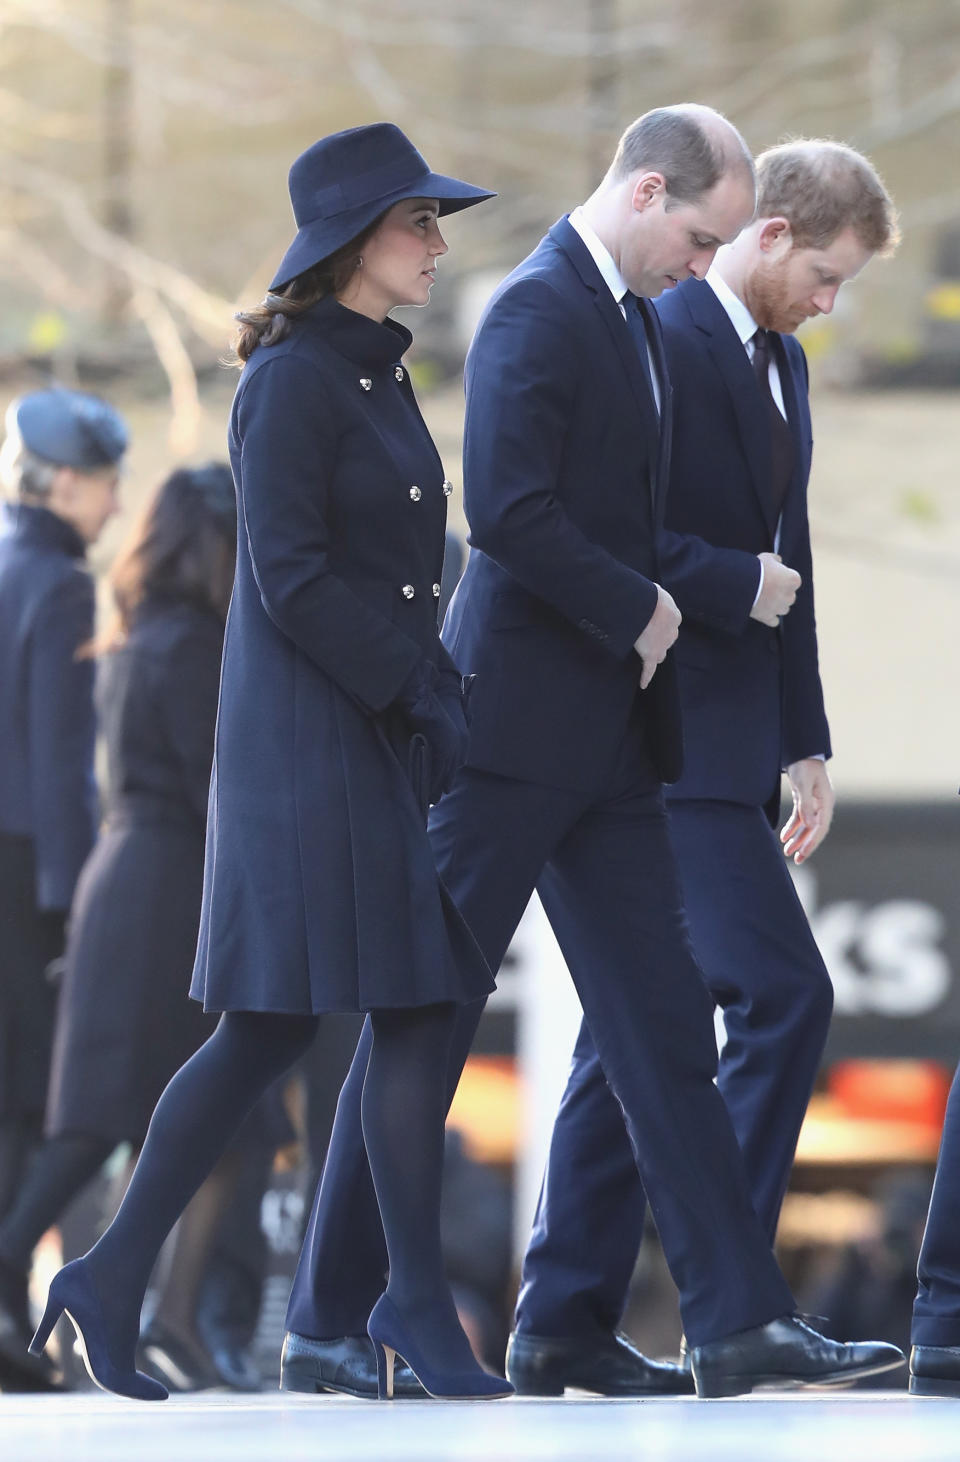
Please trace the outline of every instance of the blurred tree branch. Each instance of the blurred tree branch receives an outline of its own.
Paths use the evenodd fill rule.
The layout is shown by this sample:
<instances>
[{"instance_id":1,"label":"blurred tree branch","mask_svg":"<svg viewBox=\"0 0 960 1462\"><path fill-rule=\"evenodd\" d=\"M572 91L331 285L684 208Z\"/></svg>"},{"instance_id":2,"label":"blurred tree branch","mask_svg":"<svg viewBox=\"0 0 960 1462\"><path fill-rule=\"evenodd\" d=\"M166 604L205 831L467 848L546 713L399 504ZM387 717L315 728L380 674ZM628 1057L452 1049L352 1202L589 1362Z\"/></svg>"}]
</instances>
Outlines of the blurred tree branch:
<instances>
[{"instance_id":1,"label":"blurred tree branch","mask_svg":"<svg viewBox=\"0 0 960 1462\"><path fill-rule=\"evenodd\" d=\"M201 286L174 266L152 257L141 248L107 229L93 215L79 187L58 176L44 172L19 160L7 157L0 160L0 178L4 175L14 190L42 197L54 206L72 236L88 253L109 263L134 285L145 286L178 307L199 337L216 349L222 349L231 319L231 308L228 301Z\"/></svg>"}]
</instances>

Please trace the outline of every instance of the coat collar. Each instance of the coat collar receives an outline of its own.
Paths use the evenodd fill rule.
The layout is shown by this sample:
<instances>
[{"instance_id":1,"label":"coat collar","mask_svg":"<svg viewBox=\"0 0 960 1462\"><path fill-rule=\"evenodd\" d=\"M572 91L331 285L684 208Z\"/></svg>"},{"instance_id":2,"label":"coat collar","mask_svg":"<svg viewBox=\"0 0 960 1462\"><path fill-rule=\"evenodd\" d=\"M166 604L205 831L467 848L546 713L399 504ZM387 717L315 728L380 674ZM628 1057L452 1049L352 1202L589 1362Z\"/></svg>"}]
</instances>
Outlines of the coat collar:
<instances>
[{"instance_id":1,"label":"coat collar","mask_svg":"<svg viewBox=\"0 0 960 1462\"><path fill-rule=\"evenodd\" d=\"M29 544L56 550L72 558L82 558L86 556L87 545L77 531L61 517L45 508L20 502L5 504L3 512L4 526L20 540Z\"/></svg>"},{"instance_id":2,"label":"coat collar","mask_svg":"<svg viewBox=\"0 0 960 1462\"><path fill-rule=\"evenodd\" d=\"M358 365L372 368L396 364L412 343L412 334L405 326L389 318L381 324L343 305L332 295L320 300L301 317L299 325L318 335L338 353Z\"/></svg>"}]
</instances>

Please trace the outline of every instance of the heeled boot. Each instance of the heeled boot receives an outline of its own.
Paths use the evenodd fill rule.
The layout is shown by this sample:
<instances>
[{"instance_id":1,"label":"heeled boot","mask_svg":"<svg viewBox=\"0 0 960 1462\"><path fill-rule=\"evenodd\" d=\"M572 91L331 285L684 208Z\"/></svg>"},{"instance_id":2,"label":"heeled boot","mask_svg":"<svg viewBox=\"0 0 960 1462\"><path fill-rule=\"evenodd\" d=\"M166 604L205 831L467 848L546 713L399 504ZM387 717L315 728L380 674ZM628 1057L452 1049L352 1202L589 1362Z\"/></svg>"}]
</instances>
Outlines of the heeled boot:
<instances>
[{"instance_id":1,"label":"heeled boot","mask_svg":"<svg viewBox=\"0 0 960 1462\"><path fill-rule=\"evenodd\" d=\"M485 1371L474 1362L472 1369L442 1373L427 1362L416 1340L407 1327L407 1323L389 1296L385 1293L375 1305L368 1322L368 1333L374 1345L377 1359L379 1399L392 1399L394 1362L397 1354L405 1361L430 1396L439 1399L494 1399L514 1395L514 1389L510 1383Z\"/></svg>"},{"instance_id":2,"label":"heeled boot","mask_svg":"<svg viewBox=\"0 0 960 1462\"><path fill-rule=\"evenodd\" d=\"M169 1394L163 1385L133 1368L119 1369L109 1354L109 1335L98 1293L84 1259L78 1259L63 1267L51 1282L44 1314L28 1349L34 1355L41 1355L55 1325L62 1314L66 1314L75 1329L86 1369L91 1378L101 1389L134 1399L147 1400L165 1400Z\"/></svg>"}]
</instances>

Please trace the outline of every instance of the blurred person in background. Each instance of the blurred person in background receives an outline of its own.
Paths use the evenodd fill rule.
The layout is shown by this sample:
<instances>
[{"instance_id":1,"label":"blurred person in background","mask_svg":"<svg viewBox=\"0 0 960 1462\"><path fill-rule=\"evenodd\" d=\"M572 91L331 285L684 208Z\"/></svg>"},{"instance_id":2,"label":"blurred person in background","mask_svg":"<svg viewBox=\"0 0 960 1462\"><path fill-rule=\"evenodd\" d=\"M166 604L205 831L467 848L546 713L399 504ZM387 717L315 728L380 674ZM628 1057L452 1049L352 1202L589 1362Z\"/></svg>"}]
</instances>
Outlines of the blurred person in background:
<instances>
[{"instance_id":1,"label":"blurred person in background","mask_svg":"<svg viewBox=\"0 0 960 1462\"><path fill-rule=\"evenodd\" d=\"M830 830L834 796L825 761L832 753L819 672L806 492L813 448L805 355L793 334L804 319L832 312L839 290L877 254L890 254L899 240L894 206L871 162L849 147L832 141L798 140L768 150L757 159L758 214L735 241L720 249L705 278L690 278L657 300L673 397L673 451L660 556L661 576L684 618L674 653L683 715L685 757L682 777L668 790L670 825L694 947L712 996L723 1011L726 1033L717 1076L744 1158L754 1207L772 1245L804 1115L825 1045L832 1008L832 985L782 855L804 864ZM530 1355L529 1386L578 1373L578 1357L594 1336L617 1331L643 1230L645 1198L620 1111L584 1022L552 1141L544 1187L523 1272L513 1353ZM782 768L787 777L794 808L777 841Z\"/></svg>"},{"instance_id":2,"label":"blurred person in background","mask_svg":"<svg viewBox=\"0 0 960 1462\"><path fill-rule=\"evenodd\" d=\"M731 1120L713 1081L718 1066L712 1003L689 943L661 787L678 776L683 762L674 670L668 656L681 616L659 579L658 544L670 458L670 391L657 319L647 301L673 282L705 275L718 249L751 222L755 205L753 162L739 133L711 109L689 105L652 111L628 127L601 187L558 224L491 297L468 355L464 485L472 551L443 628L445 643L466 673L473 673L469 756L430 818L431 838L441 876L496 969L536 887L570 969L622 1123L649 1191L693 1347L693 1372L699 1394L734 1394L760 1383L834 1380L903 1363L893 1346L838 1346L802 1323L754 1211ZM323 1388L346 1337L362 1338L366 1302L378 1291L385 1258L362 1142L361 1093L370 1047L367 1029L341 1096L331 1146L289 1306L284 1372L286 1389ZM560 1368L548 1352L506 1361L524 1388L530 1379L560 1395L566 1384L613 1394L691 1390L694 1382L676 1365L657 1365L588 1320ZM446 1095L452 1097L480 1015L476 1005L460 1012L451 1052ZM565 1171L564 1213L587 1203L588 1171ZM607 1240L602 1231L583 1241L582 1265L601 1265ZM592 1138L584 1160L602 1179L609 1162L604 1143Z\"/></svg>"},{"instance_id":3,"label":"blurred person in background","mask_svg":"<svg viewBox=\"0 0 960 1462\"><path fill-rule=\"evenodd\" d=\"M426 832L426 813L462 762L467 739L461 676L440 642L436 615L449 485L401 361L412 336L388 316L397 305L427 305L445 244L437 217L491 197L487 191L433 172L398 127L378 123L324 137L293 162L289 187L299 228L261 307L241 313L237 352L243 366L231 417L230 452L241 518L235 587L225 637L200 930L192 993L221 1016L214 1033L168 1084L154 1112L138 1164L116 1218L92 1250L56 1275L33 1346L41 1348L64 1310L84 1341L89 1372L105 1390L160 1401L166 1389L134 1368L145 1286L164 1238L260 1096L305 1053L326 1010L370 1011L374 1037L363 1085L363 1134L391 1263L363 1320L377 1351L379 1395L393 1395L398 1353L434 1395L494 1397L513 1389L475 1363L442 1268L439 1221L447 1054L458 1005L484 998L494 985L484 958L441 883Z\"/></svg>"},{"instance_id":4,"label":"blurred person in background","mask_svg":"<svg viewBox=\"0 0 960 1462\"><path fill-rule=\"evenodd\" d=\"M916 1291L917 1255L921 1244L931 1188L927 1172L893 1168L878 1181L872 1193L875 1217L870 1231L839 1246L831 1246L807 1281L801 1300L807 1310L826 1317L826 1333L859 1336L879 1334L906 1350L910 1347L911 1311ZM869 1378L858 1383L858 1389L906 1388L907 1377L899 1375Z\"/></svg>"},{"instance_id":5,"label":"blurred person in background","mask_svg":"<svg viewBox=\"0 0 960 1462\"><path fill-rule=\"evenodd\" d=\"M56 388L30 393L13 402L8 410L0 473L8 497L0 533L0 1220L15 1200L31 1152L40 1139L47 1088L56 995L47 967L62 954L65 923L78 875L94 840L98 814L94 770L93 664L80 653L94 633L95 588L84 557L118 507L118 487L129 435L121 416L102 399L77 391ZM0 1356L11 1343L18 1351L26 1317L25 1290L10 1314L0 1311Z\"/></svg>"},{"instance_id":6,"label":"blurred person in background","mask_svg":"<svg viewBox=\"0 0 960 1462\"><path fill-rule=\"evenodd\" d=\"M236 531L235 495L229 466L215 464L174 471L156 492L109 574L116 609L111 624L85 655L100 654L96 704L107 755L107 813L105 826L82 872L73 903L57 1017L44 1143L0 1224L0 1327L10 1331L1 1353L9 1372L29 1375L44 1360L27 1354L26 1282L34 1246L120 1143L141 1146L153 1107L170 1076L209 1035L214 1022L186 997L199 923L207 799L212 758L224 623L233 580ZM153 1342L177 1350L181 1372L212 1382L190 1319L208 1237L225 1200L212 1183L178 1233L178 1255L155 1322Z\"/></svg>"}]
</instances>

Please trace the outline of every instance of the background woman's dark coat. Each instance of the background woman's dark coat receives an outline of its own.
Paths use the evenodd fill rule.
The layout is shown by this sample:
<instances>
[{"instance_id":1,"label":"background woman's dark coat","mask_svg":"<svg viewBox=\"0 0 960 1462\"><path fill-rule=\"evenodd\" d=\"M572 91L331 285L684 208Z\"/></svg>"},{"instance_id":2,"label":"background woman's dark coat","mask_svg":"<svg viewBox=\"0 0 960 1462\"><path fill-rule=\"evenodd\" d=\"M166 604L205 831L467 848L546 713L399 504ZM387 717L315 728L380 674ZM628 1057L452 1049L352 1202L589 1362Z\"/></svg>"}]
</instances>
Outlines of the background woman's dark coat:
<instances>
[{"instance_id":1,"label":"background woman's dark coat","mask_svg":"<svg viewBox=\"0 0 960 1462\"><path fill-rule=\"evenodd\" d=\"M168 1079L205 1039L215 1024L187 996L200 916L205 822L219 679L223 627L213 614L186 605L154 603L142 610L124 646L103 656L98 681L97 704L108 753L109 807L107 824L81 875L70 921L65 974L58 1013L47 1125L49 1133L78 1130L119 1141L141 1142L154 1106Z\"/></svg>"},{"instance_id":2,"label":"background woman's dark coat","mask_svg":"<svg viewBox=\"0 0 960 1462\"><path fill-rule=\"evenodd\" d=\"M62 951L64 921L79 872L93 842L97 800L93 772L94 734L92 662L77 658L77 651L93 635L95 587L84 563L85 543L70 525L45 508L19 504L4 508L0 536L0 1118L28 1116L38 1122L44 1108L56 993L44 971Z\"/></svg>"},{"instance_id":3,"label":"background woman's dark coat","mask_svg":"<svg viewBox=\"0 0 960 1462\"><path fill-rule=\"evenodd\" d=\"M444 658L436 628L448 486L400 359L411 337L396 323L378 324L328 298L311 308L279 346L257 347L240 380L228 438L239 508L237 577L227 627L207 840L204 904L193 991L209 1008L300 1012L397 1006L479 998L494 987L481 955L439 881L420 810L406 775L406 735L392 703L417 662Z\"/></svg>"}]
</instances>

